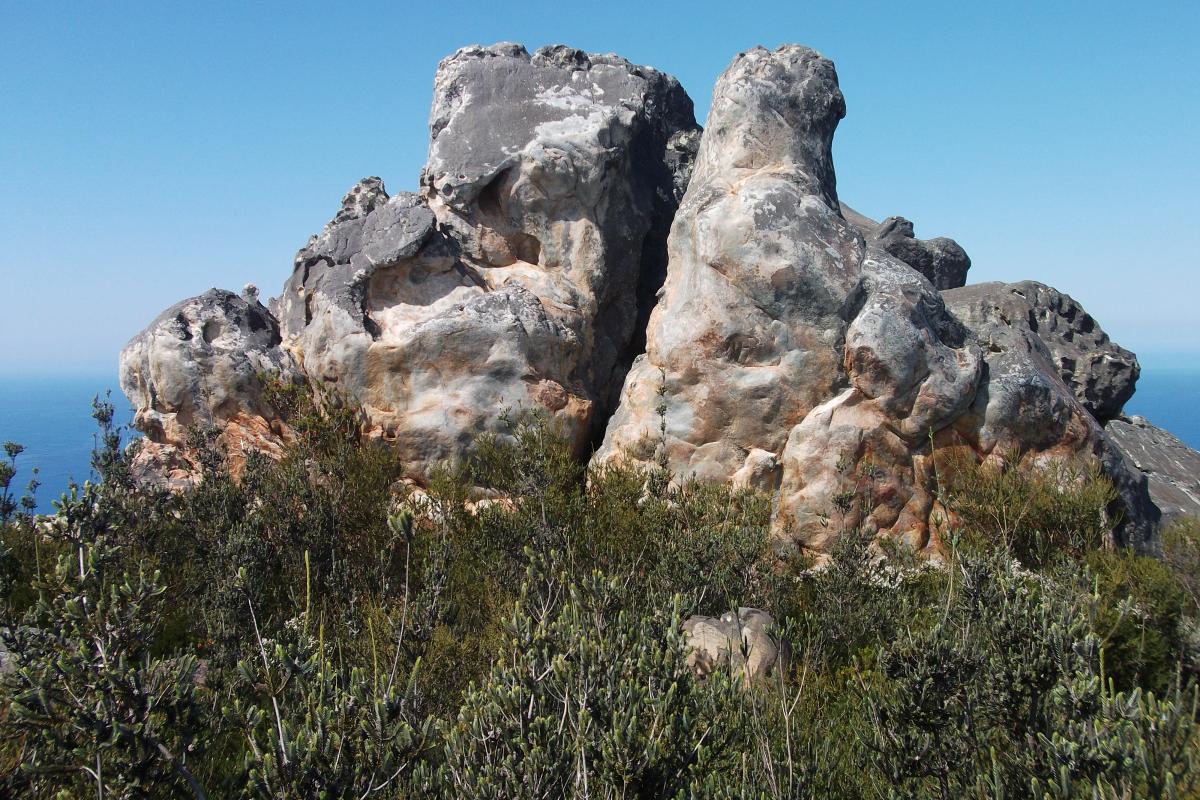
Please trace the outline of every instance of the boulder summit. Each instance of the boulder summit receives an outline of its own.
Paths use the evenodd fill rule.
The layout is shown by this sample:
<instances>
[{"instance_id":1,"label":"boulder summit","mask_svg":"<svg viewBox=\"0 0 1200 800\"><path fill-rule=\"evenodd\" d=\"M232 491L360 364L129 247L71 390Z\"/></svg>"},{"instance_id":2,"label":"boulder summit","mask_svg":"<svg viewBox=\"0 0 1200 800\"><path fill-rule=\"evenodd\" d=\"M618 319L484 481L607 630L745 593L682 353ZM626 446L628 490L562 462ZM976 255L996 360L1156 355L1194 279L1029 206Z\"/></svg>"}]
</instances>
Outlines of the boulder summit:
<instances>
[{"instance_id":1,"label":"boulder summit","mask_svg":"<svg viewBox=\"0 0 1200 800\"><path fill-rule=\"evenodd\" d=\"M933 553L941 542L934 470L939 451L964 453L979 463L1080 461L1100 468L1119 491L1112 512L1117 543L1153 550L1165 486L1174 512L1198 501L1170 472L1185 456L1151 457L1152 426L1120 415L1138 378L1139 366L1071 297L1036 282L965 285L971 259L951 238L917 239L913 223L897 215L877 224L840 202L831 145L846 108L833 62L808 47L757 48L738 54L718 80L703 131L678 80L652 68L559 45L535 51L509 43L464 48L442 60L435 75L429 153L415 192L388 193L382 180L370 176L352 187L329 223L300 249L278 296L263 306L255 292L210 291L169 308L124 348L120 365L122 387L137 408L135 426L147 435L136 465L148 478L184 486L195 471L185 432L194 425L214 428L234 458L244 447L272 452L290 433L263 395L263 376L333 387L360 403L373 436L395 447L418 483L439 462L463 457L482 433L503 432L505 412L540 408L569 433L579 457L602 463L665 460L678 475L753 485L774 494L774 536L780 544L827 552L840 527L827 524L836 499L869 483L868 501L846 511L855 526Z\"/></svg>"}]
</instances>

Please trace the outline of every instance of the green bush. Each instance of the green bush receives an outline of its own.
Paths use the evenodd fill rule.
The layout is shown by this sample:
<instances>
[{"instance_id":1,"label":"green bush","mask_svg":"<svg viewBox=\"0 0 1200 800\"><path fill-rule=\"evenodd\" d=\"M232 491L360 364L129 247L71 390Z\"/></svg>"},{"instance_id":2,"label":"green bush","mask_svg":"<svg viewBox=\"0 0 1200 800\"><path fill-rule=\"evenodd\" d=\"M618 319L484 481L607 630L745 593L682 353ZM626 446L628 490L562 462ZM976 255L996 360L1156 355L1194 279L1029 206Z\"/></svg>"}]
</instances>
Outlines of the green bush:
<instances>
[{"instance_id":1,"label":"green bush","mask_svg":"<svg viewBox=\"0 0 1200 800\"><path fill-rule=\"evenodd\" d=\"M11 492L20 448L11 448L0 476L0 612L0 796L58 797L645 797L750 798L1022 797L1043 798L1195 797L1198 541L1194 525L1168 530L1160 561L1104 548L1110 485L1088 471L994 470L939 460L939 496L958 522L940 568L854 529L842 531L829 563L814 567L776 555L769 539L771 497L674 477L663 467L588 469L575 460L565 437L543 416L514 415L502 435L482 437L470 459L443 467L419 488L407 482L395 452L363 435L362 415L341 397L300 387L271 389L292 433L278 458L250 454L235 478L213 432L193 432L202 479L195 489L177 495L136 483L109 405L98 401L97 482L73 488L57 502L58 515L38 520ZM701 679L689 671L680 623L692 613L718 615L746 604L770 610L789 663L768 681L748 684L722 671Z\"/></svg>"},{"instance_id":2,"label":"green bush","mask_svg":"<svg viewBox=\"0 0 1200 800\"><path fill-rule=\"evenodd\" d=\"M38 599L18 620L3 627L0 638L15 664L1 679L6 702L2 739L6 748L19 754L20 763L4 778L10 793L54 797L61 788L81 796L172 797L187 793L203 794L190 766L203 755L206 728L196 688L197 658L185 653L163 659L151 651L162 620L167 591L157 572L123 563L122 554L94 525L98 496L90 484L60 506L60 520L54 533L70 543L70 550L58 558L49 578L37 583Z\"/></svg>"},{"instance_id":3,"label":"green bush","mask_svg":"<svg viewBox=\"0 0 1200 800\"><path fill-rule=\"evenodd\" d=\"M1181 669L1191 670L1184 662L1186 628L1185 611L1191 601L1178 576L1165 561L1120 551L1094 551L1085 557L1089 575L1093 577L1100 602L1094 614L1093 631L1101 640L1106 652L1109 674L1120 688L1129 689L1139 686L1161 693L1171 686Z\"/></svg>"},{"instance_id":4,"label":"green bush","mask_svg":"<svg viewBox=\"0 0 1200 800\"><path fill-rule=\"evenodd\" d=\"M1172 521L1165 525L1162 532L1163 562L1177 579L1186 596L1185 609L1188 615L1194 617L1200 614L1200 518L1188 517Z\"/></svg>"},{"instance_id":5,"label":"green bush","mask_svg":"<svg viewBox=\"0 0 1200 800\"><path fill-rule=\"evenodd\" d=\"M1010 453L996 461L982 462L962 449L949 448L938 451L935 460L938 496L955 517L959 529L983 547L1007 547L1026 566L1037 568L1065 555L1077 556L1105 545L1115 521L1108 516L1117 492L1097 466L1057 460L1038 466L1022 463L1017 453Z\"/></svg>"},{"instance_id":6,"label":"green bush","mask_svg":"<svg viewBox=\"0 0 1200 800\"><path fill-rule=\"evenodd\" d=\"M534 559L506 632L507 637L487 678L468 692L456 718L446 726L445 761L434 783L451 796L483 798L648 797L689 797L733 743L737 731L722 723L721 704L737 691L732 676L722 676L701 685L687 667L679 624L682 605L678 597L635 612L626 610L623 580L594 573L577 581Z\"/></svg>"},{"instance_id":7,"label":"green bush","mask_svg":"<svg viewBox=\"0 0 1200 800\"><path fill-rule=\"evenodd\" d=\"M1197 785L1193 770L1195 693L1177 690L1166 702L1137 688L1121 694L1105 679L1103 642L1092 631L1091 611L1104 602L1098 594L1078 595L1051 580L1016 569L1008 552L983 558L965 555L955 565L962 583L947 599L944 612L931 627L912 628L881 648L878 670L887 680L866 683L865 698L871 710L872 762L899 797L1032 796L1171 797L1173 792Z\"/></svg>"}]
</instances>

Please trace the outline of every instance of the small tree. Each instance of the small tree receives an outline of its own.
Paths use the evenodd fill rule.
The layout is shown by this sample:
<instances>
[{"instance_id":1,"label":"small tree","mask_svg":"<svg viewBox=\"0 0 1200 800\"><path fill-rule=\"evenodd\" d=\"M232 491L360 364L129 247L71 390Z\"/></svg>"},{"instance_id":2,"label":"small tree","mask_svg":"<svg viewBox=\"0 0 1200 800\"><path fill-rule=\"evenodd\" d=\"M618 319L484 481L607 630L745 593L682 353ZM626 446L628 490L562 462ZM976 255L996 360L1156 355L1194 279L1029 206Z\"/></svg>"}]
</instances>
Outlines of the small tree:
<instances>
[{"instance_id":1,"label":"small tree","mask_svg":"<svg viewBox=\"0 0 1200 800\"><path fill-rule=\"evenodd\" d=\"M9 702L3 735L20 754L20 771L7 777L11 787L33 796L49 796L63 787L113 798L172 797L187 793L202 799L206 795L191 770L203 725L196 685L197 660L191 655L163 659L153 654L153 644L160 630L166 591L157 574L121 566L116 548L96 533L92 511L99 504L95 487L88 483L60 500L56 534L71 542L71 550L59 558L51 576L38 585L39 598L19 623L0 632L13 664L0 683Z\"/></svg>"}]
</instances>

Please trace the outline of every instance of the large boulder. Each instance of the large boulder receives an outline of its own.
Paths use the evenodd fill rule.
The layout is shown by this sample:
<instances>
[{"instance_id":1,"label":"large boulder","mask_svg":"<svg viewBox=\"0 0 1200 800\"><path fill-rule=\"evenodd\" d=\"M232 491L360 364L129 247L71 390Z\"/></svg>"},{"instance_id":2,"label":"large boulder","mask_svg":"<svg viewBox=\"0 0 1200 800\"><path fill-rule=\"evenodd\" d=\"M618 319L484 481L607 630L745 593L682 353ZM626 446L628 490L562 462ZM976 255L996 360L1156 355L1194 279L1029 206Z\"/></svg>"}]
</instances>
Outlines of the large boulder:
<instances>
[{"instance_id":1,"label":"large boulder","mask_svg":"<svg viewBox=\"0 0 1200 800\"><path fill-rule=\"evenodd\" d=\"M441 223L460 244L464 260L479 268L491 287L517 282L539 297L553 314L578 335L582 358L573 368L585 392L607 410L633 355L666 269L666 236L679 200L688 182L699 133L690 99L673 77L612 55L588 53L560 45L542 48L530 56L521 45L504 44L486 48L465 48L441 62L435 81L429 157L421 176L422 191Z\"/></svg>"},{"instance_id":2,"label":"large boulder","mask_svg":"<svg viewBox=\"0 0 1200 800\"><path fill-rule=\"evenodd\" d=\"M654 447L665 445L672 465L680 472L716 480L729 480L755 449L780 454L790 429L843 384L842 350L865 251L864 242L838 212L831 151L832 133L846 110L832 63L807 48L793 46L771 53L759 47L739 56L719 80L691 180L670 234L668 275L649 323L646 354L635 362L597 458L602 461L629 456L650 461ZM666 441L658 442L660 406L666 425ZM814 87L801 95L800 85Z\"/></svg>"},{"instance_id":3,"label":"large boulder","mask_svg":"<svg viewBox=\"0 0 1200 800\"><path fill-rule=\"evenodd\" d=\"M841 213L831 155L832 136L845 108L833 64L808 48L788 45L773 51L758 48L739 55L718 81L694 172L671 231L667 280L650 322L646 355L634 364L597 459L604 461L666 457L679 475L724 480L753 473L763 485L764 452L777 456L780 489L774 527L777 542L828 551L834 537L851 526L901 538L918 549L938 546L932 450L943 447L965 448L981 460L1017 451L1025 462L1043 465L1049 458L1098 462L1123 489L1121 540L1142 542L1153 526L1153 509L1142 485L1031 341L995 353L986 347L988 338L957 320L922 269L888 252L888 240L911 239L911 228L894 223L871 242Z\"/></svg>"},{"instance_id":4,"label":"large boulder","mask_svg":"<svg viewBox=\"0 0 1200 800\"><path fill-rule=\"evenodd\" d=\"M690 171L698 131L690 100L674 78L616 57L551 46L531 55L518 45L464 48L440 63L435 81L429 158L421 177L421 192L388 196L379 178L368 178L348 192L335 218L298 253L293 272L276 306L286 343L309 374L356 396L378 435L398 446L413 473L424 473L434 462L463 455L482 432L498 430L503 412L543 408L572 435L580 452L607 415L628 364L641 345L639 333L666 269L665 234Z\"/></svg>"},{"instance_id":5,"label":"large boulder","mask_svg":"<svg viewBox=\"0 0 1200 800\"><path fill-rule=\"evenodd\" d=\"M120 386L136 408L134 426L146 435L133 465L137 472L172 485L186 485L196 470L189 435L190 430L215 430L237 469L245 449L276 451L288 432L264 392L265 380L274 378L287 382L301 379L291 355L281 347L279 323L257 299L257 291L250 286L242 295L215 288L169 307L123 348L119 364Z\"/></svg>"},{"instance_id":6,"label":"large boulder","mask_svg":"<svg viewBox=\"0 0 1200 800\"><path fill-rule=\"evenodd\" d=\"M1055 354L1071 342L1052 306L1020 307L1024 314L1015 316L1004 306L1010 295L1005 284L985 284L941 293L948 307L968 329L968 336L985 354L987 377L969 411L939 438L939 445L969 444L976 452L994 460L1018 458L1020 462L1036 466L1050 458L1096 463L1117 489L1118 499L1110 511L1117 524L1114 532L1117 543L1151 551L1161 514L1150 498L1146 479L1105 434L1100 422L1078 395L1082 394L1074 370L1066 370L1063 359ZM1066 297L1040 284L1018 284L1018 297Z\"/></svg>"},{"instance_id":7,"label":"large boulder","mask_svg":"<svg viewBox=\"0 0 1200 800\"><path fill-rule=\"evenodd\" d=\"M1119 416L1124 405L1134 392L1141 369L1135 355L1111 341L1095 320L1072 297L1033 280L1010 284L991 282L954 289L942 295L960 320L973 327L986 327L1004 336L1006 328L1018 328L1036 335L1036 355L1048 369L1055 370L1083 406L1101 423Z\"/></svg>"},{"instance_id":8,"label":"large boulder","mask_svg":"<svg viewBox=\"0 0 1200 800\"><path fill-rule=\"evenodd\" d=\"M734 674L746 681L761 681L787 670L788 654L783 644L774 640L774 619L769 613L755 608L741 607L735 612L727 612L719 617L691 616L682 625L687 648L687 661L695 676L706 677L719 669L732 669Z\"/></svg>"},{"instance_id":9,"label":"large boulder","mask_svg":"<svg viewBox=\"0 0 1200 800\"><path fill-rule=\"evenodd\" d=\"M1139 416L1112 419L1105 426L1105 432L1131 463L1147 478L1151 497L1162 512L1164 519L1187 517L1200 518L1200 453L1190 448L1176 437Z\"/></svg>"}]
</instances>

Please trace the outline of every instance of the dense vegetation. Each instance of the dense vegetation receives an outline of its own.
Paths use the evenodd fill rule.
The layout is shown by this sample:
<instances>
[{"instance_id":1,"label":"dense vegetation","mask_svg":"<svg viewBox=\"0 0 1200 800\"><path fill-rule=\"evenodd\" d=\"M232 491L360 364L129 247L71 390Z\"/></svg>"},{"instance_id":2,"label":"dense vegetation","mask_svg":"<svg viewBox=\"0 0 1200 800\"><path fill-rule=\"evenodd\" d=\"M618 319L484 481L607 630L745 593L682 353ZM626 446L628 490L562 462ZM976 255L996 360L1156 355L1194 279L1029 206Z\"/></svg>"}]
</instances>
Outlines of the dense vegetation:
<instances>
[{"instance_id":1,"label":"dense vegetation","mask_svg":"<svg viewBox=\"0 0 1200 800\"><path fill-rule=\"evenodd\" d=\"M136 486L108 404L96 405L102 432L93 461L98 480L69 490L53 518L36 518L17 495L18 446L9 446L0 474L0 634L6 653L0 688L0 795L12 797L499 798L617 797L842 798L1144 798L1200 796L1196 771L1197 527L1170 529L1160 560L1105 548L1110 487L1096 475L984 470L964 460L939 463L943 503L960 523L941 567L924 563L898 547L876 548L858 531L844 530L834 559L819 568L773 552L768 541L769 504L763 496L689 481L677 486L666 469L587 471L550 426L529 416L511 422L511 437L482 439L469 463L446 468L422 491L406 485L393 451L362 439L357 412L336 399L280 390L296 438L279 461L251 455L241 480L230 478L213 437L197 432L204 480L180 496ZM740 605L770 609L791 652L790 666L773 680L748 686L724 671L699 679L688 669L680 623L691 613L717 614Z\"/></svg>"}]
</instances>

